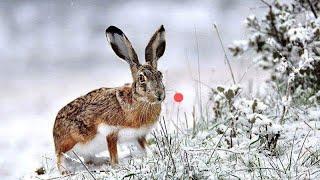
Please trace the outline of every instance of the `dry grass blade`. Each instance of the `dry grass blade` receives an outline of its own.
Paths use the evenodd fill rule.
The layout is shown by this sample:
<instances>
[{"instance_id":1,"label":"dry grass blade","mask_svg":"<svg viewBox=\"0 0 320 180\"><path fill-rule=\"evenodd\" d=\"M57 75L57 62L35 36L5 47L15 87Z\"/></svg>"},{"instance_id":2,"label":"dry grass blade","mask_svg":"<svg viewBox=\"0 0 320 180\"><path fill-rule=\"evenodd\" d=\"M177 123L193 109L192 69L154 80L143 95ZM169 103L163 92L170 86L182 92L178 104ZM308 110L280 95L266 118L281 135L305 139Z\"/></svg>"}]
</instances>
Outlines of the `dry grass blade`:
<instances>
[{"instance_id":1,"label":"dry grass blade","mask_svg":"<svg viewBox=\"0 0 320 180\"><path fill-rule=\"evenodd\" d=\"M299 160L301 157L300 156L303 148L305 144L306 140L308 137L311 131L310 129L305 137L302 145L299 152L295 165L296 165Z\"/></svg>"},{"instance_id":2,"label":"dry grass blade","mask_svg":"<svg viewBox=\"0 0 320 180\"><path fill-rule=\"evenodd\" d=\"M290 157L288 166L286 170L286 171L289 170L290 171L292 164L293 150L294 145L296 136L296 131L298 130L296 130L293 137L291 149L290 153Z\"/></svg>"},{"instance_id":3,"label":"dry grass blade","mask_svg":"<svg viewBox=\"0 0 320 180\"><path fill-rule=\"evenodd\" d=\"M197 51L197 69L198 77L198 81L201 82L201 75L200 60L199 49L199 45L197 33L196 26L194 29L196 43ZM202 85L199 83L197 83L198 89L199 102L200 114L201 119L202 117L202 112L203 114L202 105Z\"/></svg>"},{"instance_id":4,"label":"dry grass blade","mask_svg":"<svg viewBox=\"0 0 320 180\"><path fill-rule=\"evenodd\" d=\"M219 41L224 53L225 59L225 60L227 63L230 73L231 74L233 83L236 84L236 83L233 71L228 57L222 41L218 28L216 24L214 24L214 27L217 33Z\"/></svg>"},{"instance_id":5,"label":"dry grass blade","mask_svg":"<svg viewBox=\"0 0 320 180\"><path fill-rule=\"evenodd\" d=\"M210 155L210 156L207 162L205 163L208 164L209 164L212 158L212 157L217 149L219 144L220 144L221 141L224 136L229 128L231 124L229 124L229 125L224 132L220 138L218 142Z\"/></svg>"},{"instance_id":6,"label":"dry grass blade","mask_svg":"<svg viewBox=\"0 0 320 180\"><path fill-rule=\"evenodd\" d=\"M318 16L314 7L310 0L307 0L308 4L309 4L310 8L316 19L318 18Z\"/></svg>"},{"instance_id":7,"label":"dry grass blade","mask_svg":"<svg viewBox=\"0 0 320 180\"><path fill-rule=\"evenodd\" d=\"M88 168L77 154L73 151L72 151L74 155L78 158L81 163L85 168L87 171L91 176L94 180L96 180L96 179L89 169Z\"/></svg>"}]
</instances>

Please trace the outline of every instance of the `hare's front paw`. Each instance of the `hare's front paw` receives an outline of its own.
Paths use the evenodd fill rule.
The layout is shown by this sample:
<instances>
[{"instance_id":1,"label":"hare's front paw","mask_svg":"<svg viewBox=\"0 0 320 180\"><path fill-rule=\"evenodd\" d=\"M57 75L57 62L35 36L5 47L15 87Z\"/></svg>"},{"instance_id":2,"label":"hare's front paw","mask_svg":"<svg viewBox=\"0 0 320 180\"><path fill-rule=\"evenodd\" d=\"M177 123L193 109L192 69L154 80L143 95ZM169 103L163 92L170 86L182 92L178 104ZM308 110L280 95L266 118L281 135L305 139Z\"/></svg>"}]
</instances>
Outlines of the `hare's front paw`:
<instances>
[{"instance_id":1,"label":"hare's front paw","mask_svg":"<svg viewBox=\"0 0 320 180\"><path fill-rule=\"evenodd\" d=\"M90 159L89 159L85 162L87 165L94 166L100 166L106 163L107 159L108 158L98 157L90 157Z\"/></svg>"},{"instance_id":2,"label":"hare's front paw","mask_svg":"<svg viewBox=\"0 0 320 180\"><path fill-rule=\"evenodd\" d=\"M72 172L68 170L62 170L61 173L62 175L67 176L72 174Z\"/></svg>"},{"instance_id":3,"label":"hare's front paw","mask_svg":"<svg viewBox=\"0 0 320 180\"><path fill-rule=\"evenodd\" d=\"M109 161L109 164L112 169L118 169L120 166L118 162Z\"/></svg>"}]
</instances>

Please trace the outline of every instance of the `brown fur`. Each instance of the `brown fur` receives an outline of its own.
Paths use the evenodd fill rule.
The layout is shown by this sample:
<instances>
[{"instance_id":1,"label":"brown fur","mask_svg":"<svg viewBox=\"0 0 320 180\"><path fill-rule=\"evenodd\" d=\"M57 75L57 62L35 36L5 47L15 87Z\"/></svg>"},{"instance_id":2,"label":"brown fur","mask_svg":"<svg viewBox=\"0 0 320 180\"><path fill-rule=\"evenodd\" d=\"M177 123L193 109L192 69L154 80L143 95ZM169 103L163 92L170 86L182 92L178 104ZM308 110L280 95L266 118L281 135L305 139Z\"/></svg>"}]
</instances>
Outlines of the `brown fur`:
<instances>
[{"instance_id":1,"label":"brown fur","mask_svg":"<svg viewBox=\"0 0 320 180\"><path fill-rule=\"evenodd\" d=\"M156 122L161 111L161 105L159 104L152 105L147 103L143 104L134 100L132 97L132 91L131 87L125 86L116 89L102 88L93 91L84 96L78 98L71 102L59 111L55 121L53 134L58 162L58 167L60 164L62 154L69 151L76 143L85 143L93 139L97 132L98 125L102 123L113 126L117 126L133 128L138 128L147 125L152 125ZM118 142L113 143L111 138L108 142L109 151L111 159L111 163L113 164L118 162L117 158L117 148L113 144ZM117 99L117 93L120 98L120 103Z\"/></svg>"},{"instance_id":2,"label":"brown fur","mask_svg":"<svg viewBox=\"0 0 320 180\"><path fill-rule=\"evenodd\" d=\"M117 145L117 134L114 134L114 133L107 136L106 140L107 138L107 143L110 156L110 161L112 165L114 165L118 163Z\"/></svg>"},{"instance_id":3,"label":"brown fur","mask_svg":"<svg viewBox=\"0 0 320 180\"><path fill-rule=\"evenodd\" d=\"M77 142L85 143L94 138L99 124L103 123L108 125L134 128L138 128L145 125L151 125L156 122L161 110L161 105L157 104L153 105L149 104L144 104L135 101L132 97L131 87L126 86L114 89L102 88L93 91L84 96L77 98L59 111L54 126L54 131L53 135L57 154L64 153L70 150ZM121 102L117 101L116 94L120 94ZM148 111L145 110L147 106ZM129 102L131 104L125 104Z\"/></svg>"}]
</instances>

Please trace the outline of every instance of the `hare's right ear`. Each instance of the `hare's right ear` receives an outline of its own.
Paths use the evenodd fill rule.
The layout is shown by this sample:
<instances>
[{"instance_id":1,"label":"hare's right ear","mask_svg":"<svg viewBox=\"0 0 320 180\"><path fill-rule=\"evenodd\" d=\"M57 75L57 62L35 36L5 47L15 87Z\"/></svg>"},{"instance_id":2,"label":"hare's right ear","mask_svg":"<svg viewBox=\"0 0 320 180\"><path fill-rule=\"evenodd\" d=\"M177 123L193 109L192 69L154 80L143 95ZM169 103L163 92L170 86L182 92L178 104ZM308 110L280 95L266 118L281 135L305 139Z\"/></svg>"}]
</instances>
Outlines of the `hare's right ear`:
<instances>
[{"instance_id":1,"label":"hare's right ear","mask_svg":"<svg viewBox=\"0 0 320 180\"><path fill-rule=\"evenodd\" d=\"M129 64L132 72L133 78L136 73L140 64L137 55L130 42L124 33L118 28L114 26L111 26L107 28L105 32L106 34L106 36L112 48L117 55L119 57L125 61Z\"/></svg>"},{"instance_id":2,"label":"hare's right ear","mask_svg":"<svg viewBox=\"0 0 320 180\"><path fill-rule=\"evenodd\" d=\"M165 34L165 30L163 25L160 26L160 27L154 34L151 38L146 48L145 49L145 58L146 62L156 69L157 69L158 59L164 54L166 45Z\"/></svg>"}]
</instances>

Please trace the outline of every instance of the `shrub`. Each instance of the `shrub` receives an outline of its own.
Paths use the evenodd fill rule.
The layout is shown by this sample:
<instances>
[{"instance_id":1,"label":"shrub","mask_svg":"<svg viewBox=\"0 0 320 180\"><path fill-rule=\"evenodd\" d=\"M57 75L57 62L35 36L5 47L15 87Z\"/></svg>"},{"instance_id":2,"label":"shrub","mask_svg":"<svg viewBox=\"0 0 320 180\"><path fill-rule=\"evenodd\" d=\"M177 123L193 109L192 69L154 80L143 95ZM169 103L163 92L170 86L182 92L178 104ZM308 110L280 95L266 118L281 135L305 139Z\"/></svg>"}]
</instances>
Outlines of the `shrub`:
<instances>
[{"instance_id":1,"label":"shrub","mask_svg":"<svg viewBox=\"0 0 320 180\"><path fill-rule=\"evenodd\" d=\"M257 63L262 69L271 71L271 75L270 79L279 89L283 93L287 93L288 90L295 100L320 102L320 34L320 1L302 0L297 0L290 3L285 3L281 4L276 0L271 3L261 0L267 7L269 11L261 18L257 18L254 14L247 17L245 21L247 27L250 32L250 36L247 40L236 41L228 48L234 56L241 56L245 53L249 52L253 53L253 61Z\"/></svg>"}]
</instances>

